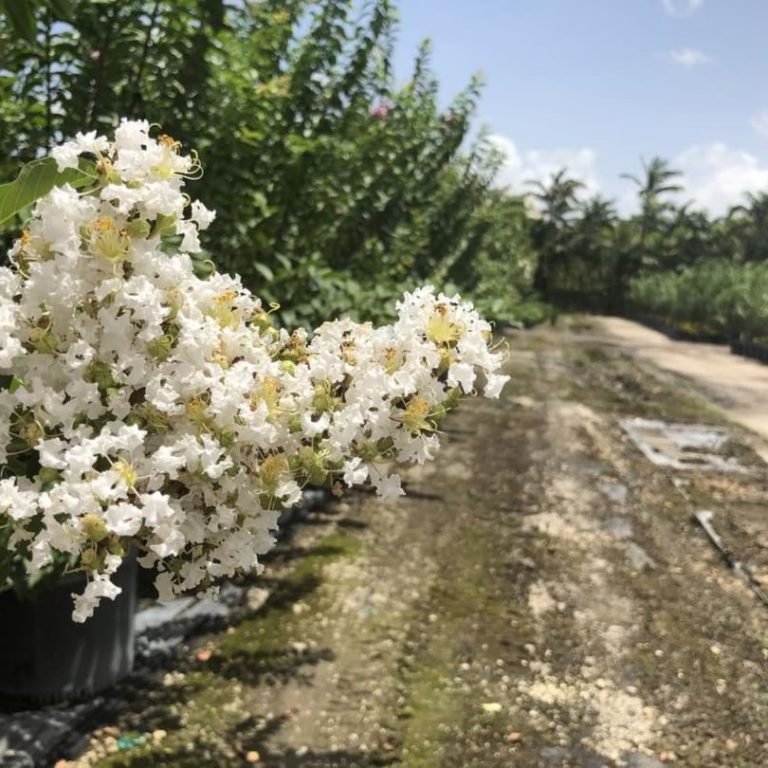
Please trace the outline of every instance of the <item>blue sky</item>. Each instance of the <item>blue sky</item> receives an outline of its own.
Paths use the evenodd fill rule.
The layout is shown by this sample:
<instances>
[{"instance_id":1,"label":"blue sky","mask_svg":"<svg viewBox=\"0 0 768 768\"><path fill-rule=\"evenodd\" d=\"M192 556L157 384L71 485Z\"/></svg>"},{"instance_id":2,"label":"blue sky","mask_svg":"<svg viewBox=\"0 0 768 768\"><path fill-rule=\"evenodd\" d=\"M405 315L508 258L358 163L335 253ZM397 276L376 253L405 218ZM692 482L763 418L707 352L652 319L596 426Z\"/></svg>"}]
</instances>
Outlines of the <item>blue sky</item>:
<instances>
[{"instance_id":1,"label":"blue sky","mask_svg":"<svg viewBox=\"0 0 768 768\"><path fill-rule=\"evenodd\" d=\"M622 171L641 172L640 160L659 153L685 172L686 191L683 196L718 214L737 202L743 190L768 189L768 0L400 0L401 21L396 61L398 75L406 78L420 39L432 38L433 64L445 99L462 88L474 71L482 71L487 82L477 116L509 156L501 179L517 190L526 178L546 176L565 164L593 190L618 200L622 211L632 210L634 194L628 182L617 177Z\"/></svg>"}]
</instances>

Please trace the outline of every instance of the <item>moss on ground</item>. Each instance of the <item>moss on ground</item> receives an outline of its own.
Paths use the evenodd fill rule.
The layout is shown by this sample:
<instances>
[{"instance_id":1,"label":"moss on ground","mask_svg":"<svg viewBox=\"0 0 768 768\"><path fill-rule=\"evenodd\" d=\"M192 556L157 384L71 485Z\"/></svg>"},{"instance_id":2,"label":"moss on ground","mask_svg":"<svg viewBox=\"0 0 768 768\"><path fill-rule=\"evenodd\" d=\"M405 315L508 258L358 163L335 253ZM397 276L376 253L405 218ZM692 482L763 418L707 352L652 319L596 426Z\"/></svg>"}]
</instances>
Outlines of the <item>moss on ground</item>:
<instances>
[{"instance_id":1,"label":"moss on ground","mask_svg":"<svg viewBox=\"0 0 768 768\"><path fill-rule=\"evenodd\" d=\"M439 573L426 605L420 606L413 618L414 630L411 643L405 644L413 649L400 668L401 687L405 692L404 703L399 712L402 747L400 764L409 768L435 768L459 763L445 756L452 751L461 754L462 747L456 748L457 742L464 743L484 732L496 730L495 716L483 710L484 698L468 698L461 682L463 675L473 678L481 667L492 667L499 656L506 654L510 635L508 601L502 596L509 593L510 586L503 571L494 567L498 562L498 529L480 527L475 524L467 527L439 550ZM423 625L425 613L430 621L426 633ZM530 640L530 636L515 638L519 644ZM501 733L493 733L496 739L501 739Z\"/></svg>"},{"instance_id":2,"label":"moss on ground","mask_svg":"<svg viewBox=\"0 0 768 768\"><path fill-rule=\"evenodd\" d=\"M266 678L292 674L299 663L312 663L312 657L299 657L291 647L292 640L307 640L309 619L320 611L328 597L322 590L324 569L332 562L357 556L361 549L361 541L347 533L335 532L322 539L300 556L292 567L284 572L265 603L253 615L217 637L215 645L207 644L204 649L211 652L209 659L190 661L179 680L154 692L154 702L142 713L136 713L131 717L141 729L122 733L147 741L106 757L95 764L101 768L141 768L161 765L167 768L200 768L204 766L243 766L245 752L256 748L274 723L254 721L250 715L249 688L260 684ZM167 732L161 740L152 740L151 734L160 730ZM294 607L299 600L306 608L297 614Z\"/></svg>"},{"instance_id":3,"label":"moss on ground","mask_svg":"<svg viewBox=\"0 0 768 768\"><path fill-rule=\"evenodd\" d=\"M548 327L513 338L512 379L500 403L475 402L453 418L441 464L433 474L413 475L411 493L395 511L365 499L358 510L369 532L336 533L270 567L271 596L257 612L199 647L212 652L209 659L182 664L183 678L157 690L156 699L119 726L137 736L162 727L167 737L101 761L102 768L242 766L247 749L261 752L264 766L370 766L394 764L408 768L530 768L543 765L616 765L605 754L601 738L636 737L634 714L615 731L611 712L600 710L603 687L636 697L667 719L653 735L639 735L637 761L675 750L680 766L766 765L756 734L763 733L766 713L761 625L748 595L740 595L691 519L691 508L672 482L622 438L615 419L630 416L725 424L721 412L682 381L577 333L594 331L590 324L566 319L567 337ZM685 488L696 507L726 506L739 494L756 506L765 494L753 476L707 479L693 474ZM638 571L628 565L624 540L610 541L600 532L606 519L620 514L632 524L632 541L648 553L655 566ZM563 536L521 525L521 516L543 514L551 521L590 523ZM389 601L364 616L338 610L340 600L383 593ZM287 700L303 709L292 729L278 730L290 713L256 716L267 708L286 708ZM608 479L627 488L627 502L609 504L598 487ZM312 652L326 644L334 664L312 669ZM546 589L551 604L534 612L530 599L534 587ZM402 595L378 588L382 577L402 586ZM349 747L352 732L366 740L366 750ZM353 559L354 567L325 570L330 564ZM308 640L310 651L297 654L291 646ZM305 682L282 686L300 669ZM301 743L313 750L303 757L294 751Z\"/></svg>"},{"instance_id":4,"label":"moss on ground","mask_svg":"<svg viewBox=\"0 0 768 768\"><path fill-rule=\"evenodd\" d=\"M672 422L702 422L718 425L729 423L720 410L681 379L670 374L652 373L628 355L601 345L585 343L575 345L565 350L565 358L572 370L569 393L570 397L602 411L609 410L617 415L662 419Z\"/></svg>"}]
</instances>

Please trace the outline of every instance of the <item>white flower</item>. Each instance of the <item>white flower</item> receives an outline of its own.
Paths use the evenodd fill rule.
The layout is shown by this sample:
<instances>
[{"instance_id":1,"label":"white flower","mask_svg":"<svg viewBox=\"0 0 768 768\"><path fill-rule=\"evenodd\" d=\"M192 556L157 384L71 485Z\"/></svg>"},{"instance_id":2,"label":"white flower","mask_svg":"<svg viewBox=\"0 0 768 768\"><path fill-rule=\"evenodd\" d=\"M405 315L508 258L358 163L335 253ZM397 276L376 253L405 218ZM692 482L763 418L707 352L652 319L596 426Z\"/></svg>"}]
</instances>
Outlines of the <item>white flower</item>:
<instances>
[{"instance_id":1,"label":"white flower","mask_svg":"<svg viewBox=\"0 0 768 768\"><path fill-rule=\"evenodd\" d=\"M36 495L30 491L23 491L19 489L14 478L0 480L0 512L9 516L13 520L20 521L33 517L38 511Z\"/></svg>"},{"instance_id":2,"label":"white flower","mask_svg":"<svg viewBox=\"0 0 768 768\"><path fill-rule=\"evenodd\" d=\"M206 208L204 204L198 201L193 201L191 204L191 218L197 225L200 231L207 229L216 217L216 212Z\"/></svg>"},{"instance_id":3,"label":"white flower","mask_svg":"<svg viewBox=\"0 0 768 768\"><path fill-rule=\"evenodd\" d=\"M499 373L501 356L488 351L489 327L470 305L425 287L406 294L397 305L397 321L381 328L344 319L324 324L312 334L265 328L261 302L244 289L239 278L214 273L207 281L195 277L190 254L201 251L199 236L216 214L183 194L184 178L200 168L171 137L152 138L148 121L122 121L112 143L94 133L82 134L52 152L59 167L73 167L98 155L111 164L110 184L90 189L55 188L38 202L26 233L9 252L12 269L0 268L0 373L14 375L14 386L0 391L0 463L22 442L37 454L30 477L0 479L0 517L12 525L7 546L34 575L58 554L82 558L89 585L75 600L74 619L84 621L103 598L113 598L119 590L109 579L121 562L121 553L137 545L145 553L140 564L160 569L156 584L162 600L260 565L258 558L272 547L280 507L299 501L302 483L319 478L352 486L369 481L385 500L403 495L399 476L380 469L392 462L425 462L439 448L438 422L447 400L473 391L478 374L485 378L484 395L497 398L507 378ZM179 251L169 256L164 245L169 237Z\"/></svg>"},{"instance_id":4,"label":"white flower","mask_svg":"<svg viewBox=\"0 0 768 768\"><path fill-rule=\"evenodd\" d=\"M510 377L506 375L488 374L486 378L486 383L483 392L486 397L491 398L498 398L505 384L509 381Z\"/></svg>"},{"instance_id":5,"label":"white flower","mask_svg":"<svg viewBox=\"0 0 768 768\"><path fill-rule=\"evenodd\" d=\"M75 143L78 149L79 154L87 153L98 154L107 152L109 146L109 142L105 136L99 136L94 130L84 134L79 131L76 135Z\"/></svg>"},{"instance_id":6,"label":"white flower","mask_svg":"<svg viewBox=\"0 0 768 768\"><path fill-rule=\"evenodd\" d=\"M149 457L154 472L166 475L172 479L176 478L181 467L184 466L185 460L184 456L174 452L174 446L162 445Z\"/></svg>"},{"instance_id":7,"label":"white flower","mask_svg":"<svg viewBox=\"0 0 768 768\"><path fill-rule=\"evenodd\" d=\"M123 502L110 505L104 513L104 519L108 529L115 534L122 536L132 536L136 534L140 531L143 521L144 516L143 509L135 505Z\"/></svg>"},{"instance_id":8,"label":"white flower","mask_svg":"<svg viewBox=\"0 0 768 768\"><path fill-rule=\"evenodd\" d=\"M165 181L147 182L143 187L140 200L144 211L149 218L155 218L160 214L167 216L182 215L184 202L173 185Z\"/></svg>"},{"instance_id":9,"label":"white flower","mask_svg":"<svg viewBox=\"0 0 768 768\"><path fill-rule=\"evenodd\" d=\"M69 169L77 168L79 159L80 151L78 146L73 142L69 142L56 147L51 150L51 155L56 162L59 172Z\"/></svg>"},{"instance_id":10,"label":"white flower","mask_svg":"<svg viewBox=\"0 0 768 768\"><path fill-rule=\"evenodd\" d=\"M89 581L83 594L79 595L73 594L75 605L72 617L74 621L82 623L92 616L95 610L102 598L113 599L123 591L109 579L108 575L96 574L91 581Z\"/></svg>"},{"instance_id":11,"label":"white flower","mask_svg":"<svg viewBox=\"0 0 768 768\"><path fill-rule=\"evenodd\" d=\"M146 120L129 120L123 117L119 126L115 131L115 147L118 151L123 150L140 150L149 142L149 122Z\"/></svg>"},{"instance_id":12,"label":"white flower","mask_svg":"<svg viewBox=\"0 0 768 768\"><path fill-rule=\"evenodd\" d=\"M74 141L66 142L52 149L50 154L56 162L59 171L78 167L80 155L84 153L98 153L105 152L109 145L105 136L97 136L95 130L86 134L78 133Z\"/></svg>"},{"instance_id":13,"label":"white flower","mask_svg":"<svg viewBox=\"0 0 768 768\"><path fill-rule=\"evenodd\" d=\"M384 500L393 500L400 496L405 495L405 491L402 489L400 476L396 475L384 475L371 471L372 481L377 492Z\"/></svg>"},{"instance_id":14,"label":"white flower","mask_svg":"<svg viewBox=\"0 0 768 768\"><path fill-rule=\"evenodd\" d=\"M112 204L116 212L126 215L130 212L133 207L143 199L144 195L142 189L136 189L120 184L108 184L102 190L100 195L101 199Z\"/></svg>"},{"instance_id":15,"label":"white flower","mask_svg":"<svg viewBox=\"0 0 768 768\"><path fill-rule=\"evenodd\" d=\"M471 393L475 377L474 367L466 363L454 363L449 367L448 374L448 383L452 386L461 386L464 393Z\"/></svg>"},{"instance_id":16,"label":"white flower","mask_svg":"<svg viewBox=\"0 0 768 768\"><path fill-rule=\"evenodd\" d=\"M344 462L343 469L343 481L349 486L359 485L365 482L369 474L369 470L367 466L363 464L361 457L355 457Z\"/></svg>"}]
</instances>

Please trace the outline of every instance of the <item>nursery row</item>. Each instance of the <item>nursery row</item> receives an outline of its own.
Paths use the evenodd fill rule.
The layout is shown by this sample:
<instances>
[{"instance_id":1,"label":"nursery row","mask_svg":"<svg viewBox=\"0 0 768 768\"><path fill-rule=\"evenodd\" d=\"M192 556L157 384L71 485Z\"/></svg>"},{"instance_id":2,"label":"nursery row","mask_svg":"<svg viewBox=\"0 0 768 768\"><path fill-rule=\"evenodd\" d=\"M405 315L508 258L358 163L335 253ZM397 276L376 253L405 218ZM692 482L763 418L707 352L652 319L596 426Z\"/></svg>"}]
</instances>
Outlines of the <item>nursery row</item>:
<instances>
[{"instance_id":1,"label":"nursery row","mask_svg":"<svg viewBox=\"0 0 768 768\"><path fill-rule=\"evenodd\" d=\"M532 227L539 256L535 284L545 298L560 305L601 312L627 313L700 339L734 340L755 343L768 336L768 193L747 194L743 205L737 199L726 216L716 217L678 201L683 190L681 174L661 158L653 158L639 178L628 177L637 189L637 213L619 215L613 202L600 198L584 199L582 185L564 171L557 174L536 192L542 216Z\"/></svg>"},{"instance_id":2,"label":"nursery row","mask_svg":"<svg viewBox=\"0 0 768 768\"><path fill-rule=\"evenodd\" d=\"M695 336L735 341L742 346L749 343L763 345L768 341L768 262L739 264L722 260L713 260L694 265L677 272L670 271L651 273L635 279L631 284L630 301L634 310Z\"/></svg>"}]
</instances>

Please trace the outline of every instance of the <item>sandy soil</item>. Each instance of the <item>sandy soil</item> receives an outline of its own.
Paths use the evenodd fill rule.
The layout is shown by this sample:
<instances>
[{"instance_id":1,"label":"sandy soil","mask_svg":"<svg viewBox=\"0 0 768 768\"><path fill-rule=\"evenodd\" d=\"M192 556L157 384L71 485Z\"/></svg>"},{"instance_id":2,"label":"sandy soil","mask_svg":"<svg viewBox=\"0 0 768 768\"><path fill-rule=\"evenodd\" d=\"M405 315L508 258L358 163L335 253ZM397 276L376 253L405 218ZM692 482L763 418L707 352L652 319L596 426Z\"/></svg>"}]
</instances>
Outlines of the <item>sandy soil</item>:
<instances>
[{"instance_id":1,"label":"sandy soil","mask_svg":"<svg viewBox=\"0 0 768 768\"><path fill-rule=\"evenodd\" d=\"M595 318L595 326L617 341L623 348L663 369L684 376L689 379L705 392L735 421L768 439L768 366L731 353L726 346L675 341L660 333L640 324L618 317Z\"/></svg>"},{"instance_id":2,"label":"sandy soil","mask_svg":"<svg viewBox=\"0 0 768 768\"><path fill-rule=\"evenodd\" d=\"M724 565L690 517L697 507L713 509L715 526L752 569L768 583L767 468L750 447L747 432L733 425L733 450L749 471L741 476L693 472L678 478L688 502L667 472L652 465L625 438L618 419L627 415L728 424L724 414L684 382L657 368L645 354L673 356L655 335L644 341L638 328L607 319L599 329L566 321L565 327L511 334L509 370L514 379L499 401L475 401L450 420L438 463L408 473L408 496L398 505L384 505L368 495L352 496L330 513L315 513L282 547L265 575L251 585L251 608L220 633L202 637L165 668L145 675L122 713L99 730L74 764L78 766L263 766L267 768L330 768L393 765L409 768L661 768L758 768L768 765L768 612ZM122 750L120 736L146 737L145 744ZM687 375L707 374L691 349ZM724 366L722 352L708 350L710 366ZM752 364L738 362L750 370L749 387L759 387ZM731 391L724 378L717 378L724 395ZM623 329L639 340L613 336Z\"/></svg>"}]
</instances>

